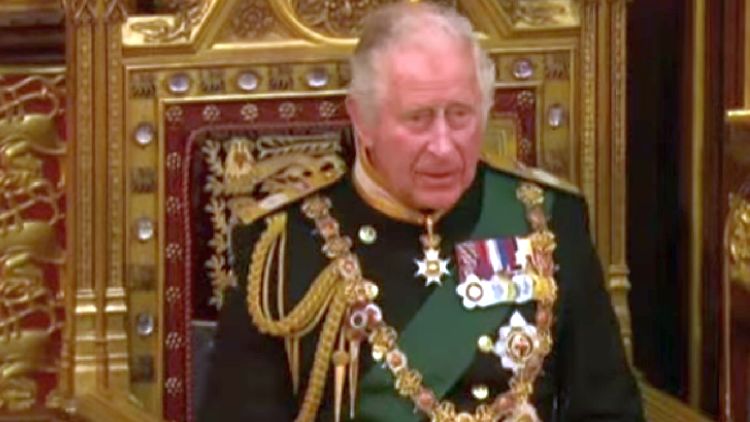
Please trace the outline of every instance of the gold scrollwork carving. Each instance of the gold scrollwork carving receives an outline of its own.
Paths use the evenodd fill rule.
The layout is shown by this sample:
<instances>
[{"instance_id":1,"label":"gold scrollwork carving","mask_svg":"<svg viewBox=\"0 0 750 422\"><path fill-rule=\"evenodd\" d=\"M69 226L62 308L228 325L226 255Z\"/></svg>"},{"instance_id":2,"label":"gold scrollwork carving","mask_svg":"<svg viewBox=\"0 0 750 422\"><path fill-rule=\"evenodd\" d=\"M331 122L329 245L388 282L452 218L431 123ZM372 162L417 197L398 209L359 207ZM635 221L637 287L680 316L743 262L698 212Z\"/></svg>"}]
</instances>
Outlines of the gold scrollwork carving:
<instances>
[{"instance_id":1,"label":"gold scrollwork carving","mask_svg":"<svg viewBox=\"0 0 750 422\"><path fill-rule=\"evenodd\" d=\"M294 67L288 64L281 64L270 67L269 72L270 72L269 85L272 90L290 90L294 88Z\"/></svg>"},{"instance_id":2,"label":"gold scrollwork carving","mask_svg":"<svg viewBox=\"0 0 750 422\"><path fill-rule=\"evenodd\" d=\"M729 273L732 280L741 284L750 290L750 201L740 196L733 195L730 199L730 211L728 220L729 228L728 250L729 258Z\"/></svg>"},{"instance_id":3,"label":"gold scrollwork carving","mask_svg":"<svg viewBox=\"0 0 750 422\"><path fill-rule=\"evenodd\" d=\"M210 4L210 0L167 0L164 9L172 13L169 17L148 18L148 20L144 20L132 23L129 28L133 33L140 34L146 43L171 43L188 40L197 26L203 19L208 11Z\"/></svg>"},{"instance_id":4,"label":"gold scrollwork carving","mask_svg":"<svg viewBox=\"0 0 750 422\"><path fill-rule=\"evenodd\" d=\"M500 0L500 4L506 11L515 25L520 25L536 27L550 25L579 24L578 2L571 0Z\"/></svg>"},{"instance_id":5,"label":"gold scrollwork carving","mask_svg":"<svg viewBox=\"0 0 750 422\"><path fill-rule=\"evenodd\" d=\"M38 155L59 155L64 152L64 148L55 131L54 123L50 118L37 115L28 115L19 121L9 122L0 122L0 189L3 193L0 203L0 235L5 234L12 229L20 227L26 220L25 214L34 207L43 206L48 216L45 220L47 224L53 225L62 219L59 203L62 193L60 188L44 177L42 168L43 163Z\"/></svg>"},{"instance_id":6,"label":"gold scrollwork carving","mask_svg":"<svg viewBox=\"0 0 750 422\"><path fill-rule=\"evenodd\" d=\"M335 154L341 152L341 136L337 133L328 133L320 135L300 136L265 136L258 139L256 144L258 160L264 160L270 157L286 155L297 153L314 155L319 154Z\"/></svg>"},{"instance_id":7,"label":"gold scrollwork carving","mask_svg":"<svg viewBox=\"0 0 750 422\"><path fill-rule=\"evenodd\" d=\"M380 6L398 1L399 0L298 0L294 6L296 13L307 26L322 34L333 37L346 38L356 37L360 32L363 19L373 10ZM449 7L456 8L456 0L433 0L430 2Z\"/></svg>"},{"instance_id":8,"label":"gold scrollwork carving","mask_svg":"<svg viewBox=\"0 0 750 422\"><path fill-rule=\"evenodd\" d=\"M218 308L222 306L224 289L235 284L227 265L228 235L227 206L224 194L224 178L225 172L221 157L222 144L218 141L208 139L202 149L209 172L204 188L211 196L204 209L211 217L213 229L213 236L208 243L214 254L206 261L205 265L212 283L213 293L210 303ZM229 149L236 148L231 146L240 141L233 141Z\"/></svg>"},{"instance_id":9,"label":"gold scrollwork carving","mask_svg":"<svg viewBox=\"0 0 750 422\"><path fill-rule=\"evenodd\" d=\"M13 411L27 409L37 402L37 385L32 376L40 372L55 372L54 358L48 354L52 333L60 329L57 313L59 305L58 300L45 283L45 269L50 265L60 265L63 261L63 253L55 226L63 217L60 207L63 188L45 177L44 166L46 157L54 159L65 153L65 147L57 132L56 119L60 111L60 99L63 76L32 76L3 86L4 79L0 76L0 193L0 310L0 408ZM30 102L47 104L49 111L43 114L27 114L26 107Z\"/></svg>"},{"instance_id":10,"label":"gold scrollwork carving","mask_svg":"<svg viewBox=\"0 0 750 422\"><path fill-rule=\"evenodd\" d=\"M382 5L395 2L392 0L367 0L363 1L343 0L298 0L295 6L296 12L307 26L319 32L329 36L345 38L354 37L359 33L363 19L370 11Z\"/></svg>"},{"instance_id":11,"label":"gold scrollwork carving","mask_svg":"<svg viewBox=\"0 0 750 422\"><path fill-rule=\"evenodd\" d=\"M200 71L200 86L204 93L222 93L225 89L225 75L223 69L205 69Z\"/></svg>"},{"instance_id":12,"label":"gold scrollwork carving","mask_svg":"<svg viewBox=\"0 0 750 422\"><path fill-rule=\"evenodd\" d=\"M257 39L267 34L273 27L275 21L267 0L243 0L237 7L233 14L231 22L231 30L234 35L241 39Z\"/></svg>"},{"instance_id":13,"label":"gold scrollwork carving","mask_svg":"<svg viewBox=\"0 0 750 422\"><path fill-rule=\"evenodd\" d=\"M32 102L37 101L49 105L49 110L42 115L50 118L58 116L61 111L61 92L63 88L64 75L59 75L49 76L37 75L29 76L19 81L6 84L6 76L0 75L0 117L0 121L7 121L13 119L23 119L26 115L26 111L25 106ZM35 123L27 127L35 126Z\"/></svg>"},{"instance_id":14,"label":"gold scrollwork carving","mask_svg":"<svg viewBox=\"0 0 750 422\"><path fill-rule=\"evenodd\" d=\"M545 56L545 78L548 80L569 80L570 56L566 53L550 53Z\"/></svg>"},{"instance_id":15,"label":"gold scrollwork carving","mask_svg":"<svg viewBox=\"0 0 750 422\"><path fill-rule=\"evenodd\" d=\"M132 183L131 188L134 193L153 193L157 187L157 178L156 169L149 167L134 167L131 171L131 177Z\"/></svg>"},{"instance_id":16,"label":"gold scrollwork carving","mask_svg":"<svg viewBox=\"0 0 750 422\"><path fill-rule=\"evenodd\" d=\"M131 79L130 92L131 97L136 98L152 98L156 93L156 78L154 74L150 73L135 73Z\"/></svg>"}]
</instances>

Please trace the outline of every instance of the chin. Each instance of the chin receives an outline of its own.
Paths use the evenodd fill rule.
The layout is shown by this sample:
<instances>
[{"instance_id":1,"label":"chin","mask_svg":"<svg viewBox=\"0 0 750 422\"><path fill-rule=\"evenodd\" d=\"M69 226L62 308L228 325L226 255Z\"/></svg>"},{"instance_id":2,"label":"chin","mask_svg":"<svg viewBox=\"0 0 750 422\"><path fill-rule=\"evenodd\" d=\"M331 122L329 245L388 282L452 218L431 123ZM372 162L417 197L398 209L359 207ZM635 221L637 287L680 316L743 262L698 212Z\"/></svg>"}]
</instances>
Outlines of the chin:
<instances>
[{"instance_id":1,"label":"chin","mask_svg":"<svg viewBox=\"0 0 750 422\"><path fill-rule=\"evenodd\" d=\"M434 191L416 192L413 196L413 203L416 209L444 210L451 209L457 203L461 196L461 192L454 189L446 191Z\"/></svg>"}]
</instances>

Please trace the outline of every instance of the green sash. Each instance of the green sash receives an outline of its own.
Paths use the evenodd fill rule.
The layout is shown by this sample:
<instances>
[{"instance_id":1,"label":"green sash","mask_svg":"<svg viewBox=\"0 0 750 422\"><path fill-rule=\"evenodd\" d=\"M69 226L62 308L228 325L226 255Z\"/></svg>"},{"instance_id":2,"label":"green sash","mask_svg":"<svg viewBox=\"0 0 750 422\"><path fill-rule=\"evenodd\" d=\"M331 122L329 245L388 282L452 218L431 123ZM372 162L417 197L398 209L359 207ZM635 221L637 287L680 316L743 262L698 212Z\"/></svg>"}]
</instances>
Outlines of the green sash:
<instances>
[{"instance_id":1,"label":"green sash","mask_svg":"<svg viewBox=\"0 0 750 422\"><path fill-rule=\"evenodd\" d=\"M477 339L496 330L499 323L504 320L513 308L509 305L500 305L484 309L465 310L455 290L457 281L451 276L426 301L400 334L399 345L408 357L408 365L422 372L424 385L432 389L439 398L443 397L463 375L473 360L477 351ZM528 233L523 204L516 197L517 180L489 170L485 174L482 208L479 219L470 237L476 239L520 235ZM356 421L366 422L416 422L424 419L423 415L414 412L414 405L409 399L400 397L394 387L391 372L376 363L361 379ZM552 196L548 194L544 196L546 208L551 209ZM451 275L457 273L453 268Z\"/></svg>"}]
</instances>

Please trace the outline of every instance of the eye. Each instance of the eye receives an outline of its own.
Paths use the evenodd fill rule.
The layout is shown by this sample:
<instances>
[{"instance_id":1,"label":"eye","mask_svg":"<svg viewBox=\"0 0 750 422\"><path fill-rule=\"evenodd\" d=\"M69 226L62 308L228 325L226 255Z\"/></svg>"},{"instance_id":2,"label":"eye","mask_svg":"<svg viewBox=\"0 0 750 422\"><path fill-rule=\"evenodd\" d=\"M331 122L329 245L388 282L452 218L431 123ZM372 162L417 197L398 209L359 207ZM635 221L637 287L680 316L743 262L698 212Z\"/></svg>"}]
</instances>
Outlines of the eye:
<instances>
[{"instance_id":1,"label":"eye","mask_svg":"<svg viewBox=\"0 0 750 422\"><path fill-rule=\"evenodd\" d=\"M433 112L428 109L423 110L419 110L412 112L406 114L404 119L407 125L408 125L414 129L423 129L427 128L431 124L433 117Z\"/></svg>"},{"instance_id":2,"label":"eye","mask_svg":"<svg viewBox=\"0 0 750 422\"><path fill-rule=\"evenodd\" d=\"M472 108L464 105L456 105L448 107L446 115L450 125L454 127L461 127L466 125L473 117L475 113Z\"/></svg>"}]
</instances>

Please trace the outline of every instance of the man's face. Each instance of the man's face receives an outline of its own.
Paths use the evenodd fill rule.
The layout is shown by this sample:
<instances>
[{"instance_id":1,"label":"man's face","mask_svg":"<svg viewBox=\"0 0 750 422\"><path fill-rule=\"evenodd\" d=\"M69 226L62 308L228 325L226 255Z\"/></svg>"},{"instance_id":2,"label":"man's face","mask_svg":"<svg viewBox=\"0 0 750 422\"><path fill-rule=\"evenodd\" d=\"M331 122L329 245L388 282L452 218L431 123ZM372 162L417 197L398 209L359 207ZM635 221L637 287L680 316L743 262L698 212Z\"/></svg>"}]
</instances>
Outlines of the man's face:
<instances>
[{"instance_id":1,"label":"man's face","mask_svg":"<svg viewBox=\"0 0 750 422\"><path fill-rule=\"evenodd\" d=\"M445 210L453 206L473 180L478 160L483 129L481 97L477 74L470 46L445 36L431 36L416 43L407 43L390 49L382 54L383 70L378 76L381 92L376 118L367 124L361 116L354 116L365 148L373 165L391 193L406 204L417 209Z\"/></svg>"}]
</instances>

